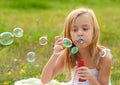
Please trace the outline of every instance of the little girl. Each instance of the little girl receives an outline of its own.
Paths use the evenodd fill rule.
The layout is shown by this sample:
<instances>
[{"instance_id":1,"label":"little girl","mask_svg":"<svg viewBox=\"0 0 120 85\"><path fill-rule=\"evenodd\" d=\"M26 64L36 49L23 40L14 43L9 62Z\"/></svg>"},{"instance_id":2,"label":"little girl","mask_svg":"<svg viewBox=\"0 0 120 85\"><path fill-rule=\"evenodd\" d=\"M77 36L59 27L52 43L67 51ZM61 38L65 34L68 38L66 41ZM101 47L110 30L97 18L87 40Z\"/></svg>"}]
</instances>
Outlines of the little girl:
<instances>
[{"instance_id":1,"label":"little girl","mask_svg":"<svg viewBox=\"0 0 120 85\"><path fill-rule=\"evenodd\" d=\"M111 85L110 78L111 69L112 61L112 56L110 50L100 45L99 46L98 40L99 42L99 28L98 23L96 17L94 13L91 9L84 8L80 8L72 11L67 17L65 22L64 33L64 37L58 36L55 37L55 41L53 54L52 55L48 62L45 66L42 73L41 78L42 83L45 84L49 83L50 81L54 79L54 78L58 73L59 72L65 68L67 68L71 74L71 78L72 77L70 81L66 83L63 84L66 85ZM71 40L72 42L72 46L68 48L65 48L63 44L63 38L67 38ZM83 60L85 65L80 67L77 65L82 58L82 62ZM74 48L78 49L74 53ZM84 80L86 81L81 81L78 79Z\"/></svg>"}]
</instances>

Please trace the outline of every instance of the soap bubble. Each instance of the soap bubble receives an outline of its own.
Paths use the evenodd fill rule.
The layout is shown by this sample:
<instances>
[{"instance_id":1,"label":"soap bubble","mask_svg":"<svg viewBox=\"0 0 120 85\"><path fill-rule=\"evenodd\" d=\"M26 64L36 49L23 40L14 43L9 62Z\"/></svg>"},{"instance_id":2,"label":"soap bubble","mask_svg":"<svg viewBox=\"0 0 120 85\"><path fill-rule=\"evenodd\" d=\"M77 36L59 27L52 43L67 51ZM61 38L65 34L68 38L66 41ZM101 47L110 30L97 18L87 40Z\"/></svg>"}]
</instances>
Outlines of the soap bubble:
<instances>
[{"instance_id":1,"label":"soap bubble","mask_svg":"<svg viewBox=\"0 0 120 85\"><path fill-rule=\"evenodd\" d=\"M71 53L74 55L78 53L78 47L74 46L73 46L71 50Z\"/></svg>"},{"instance_id":2,"label":"soap bubble","mask_svg":"<svg viewBox=\"0 0 120 85\"><path fill-rule=\"evenodd\" d=\"M35 52L31 52L33 51L27 53L27 61L30 62L34 62L35 60Z\"/></svg>"},{"instance_id":3,"label":"soap bubble","mask_svg":"<svg viewBox=\"0 0 120 85\"><path fill-rule=\"evenodd\" d=\"M17 37L22 37L23 35L23 30L20 28L15 28L13 31L14 36Z\"/></svg>"},{"instance_id":4,"label":"soap bubble","mask_svg":"<svg viewBox=\"0 0 120 85\"><path fill-rule=\"evenodd\" d=\"M40 45L46 45L47 43L47 36L42 36L44 37L40 37L39 40Z\"/></svg>"},{"instance_id":5,"label":"soap bubble","mask_svg":"<svg viewBox=\"0 0 120 85\"><path fill-rule=\"evenodd\" d=\"M72 46L72 41L70 39L66 38L64 38L63 41L63 46L67 48Z\"/></svg>"},{"instance_id":6,"label":"soap bubble","mask_svg":"<svg viewBox=\"0 0 120 85\"><path fill-rule=\"evenodd\" d=\"M4 45L8 45L12 44L14 40L13 39L14 35L12 33L8 32L4 32L0 34L0 44Z\"/></svg>"}]
</instances>

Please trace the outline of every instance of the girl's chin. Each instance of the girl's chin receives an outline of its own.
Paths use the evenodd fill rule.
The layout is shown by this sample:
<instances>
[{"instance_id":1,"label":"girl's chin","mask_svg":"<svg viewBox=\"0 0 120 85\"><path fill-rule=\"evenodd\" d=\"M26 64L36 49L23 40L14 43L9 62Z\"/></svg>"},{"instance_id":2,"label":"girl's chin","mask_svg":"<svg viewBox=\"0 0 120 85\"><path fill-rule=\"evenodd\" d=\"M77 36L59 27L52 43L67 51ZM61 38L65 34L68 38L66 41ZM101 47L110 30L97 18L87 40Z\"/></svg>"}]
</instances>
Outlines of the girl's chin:
<instances>
[{"instance_id":1,"label":"girl's chin","mask_svg":"<svg viewBox=\"0 0 120 85\"><path fill-rule=\"evenodd\" d=\"M90 47L86 44L82 44L84 45L81 45L77 48L81 49L85 49Z\"/></svg>"}]
</instances>

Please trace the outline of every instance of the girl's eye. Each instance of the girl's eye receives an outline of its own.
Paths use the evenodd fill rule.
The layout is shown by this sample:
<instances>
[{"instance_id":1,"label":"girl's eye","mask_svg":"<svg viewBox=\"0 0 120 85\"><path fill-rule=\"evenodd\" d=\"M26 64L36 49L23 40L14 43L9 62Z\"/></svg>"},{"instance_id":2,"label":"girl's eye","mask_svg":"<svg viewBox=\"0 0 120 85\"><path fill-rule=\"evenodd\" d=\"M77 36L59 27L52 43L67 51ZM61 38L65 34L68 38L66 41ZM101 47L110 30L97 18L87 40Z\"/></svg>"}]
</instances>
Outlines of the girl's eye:
<instances>
[{"instance_id":1,"label":"girl's eye","mask_svg":"<svg viewBox=\"0 0 120 85\"><path fill-rule=\"evenodd\" d=\"M79 30L75 28L71 31L76 32Z\"/></svg>"},{"instance_id":2,"label":"girl's eye","mask_svg":"<svg viewBox=\"0 0 120 85\"><path fill-rule=\"evenodd\" d=\"M83 28L84 31L87 31L89 29L87 28Z\"/></svg>"}]
</instances>

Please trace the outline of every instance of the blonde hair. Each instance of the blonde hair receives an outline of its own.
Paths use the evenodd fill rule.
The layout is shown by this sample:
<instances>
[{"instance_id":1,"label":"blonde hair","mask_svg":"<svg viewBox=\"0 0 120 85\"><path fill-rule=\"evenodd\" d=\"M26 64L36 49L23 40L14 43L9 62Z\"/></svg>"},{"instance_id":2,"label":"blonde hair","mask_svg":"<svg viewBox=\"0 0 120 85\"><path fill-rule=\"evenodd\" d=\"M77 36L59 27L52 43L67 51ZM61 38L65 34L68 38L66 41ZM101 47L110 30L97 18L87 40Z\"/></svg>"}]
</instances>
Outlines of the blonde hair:
<instances>
[{"instance_id":1,"label":"blonde hair","mask_svg":"<svg viewBox=\"0 0 120 85\"><path fill-rule=\"evenodd\" d=\"M99 58L98 56L100 49L101 51L101 47L102 46L98 45L99 41L99 34L100 36L99 30L99 26L95 15L92 9L84 8L79 8L74 10L67 16L67 17L65 21L64 28L64 37L67 38L71 39L70 30L72 24L76 19L77 17L83 14L84 14L88 13L91 17L93 22L93 32L94 34L93 35L92 42L89 47L91 49L89 51L92 59L96 64ZM75 65L76 61L78 58L79 57L74 57L78 55L73 56L72 54L71 56L71 51L70 53L71 48L67 48L66 50L65 48L65 66L67 66L69 70L70 71Z\"/></svg>"}]
</instances>

